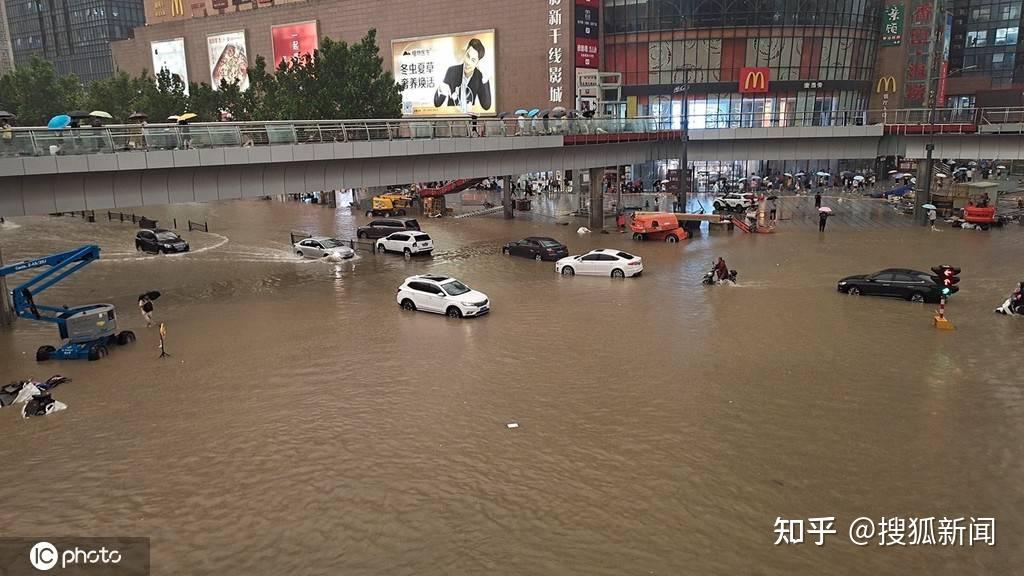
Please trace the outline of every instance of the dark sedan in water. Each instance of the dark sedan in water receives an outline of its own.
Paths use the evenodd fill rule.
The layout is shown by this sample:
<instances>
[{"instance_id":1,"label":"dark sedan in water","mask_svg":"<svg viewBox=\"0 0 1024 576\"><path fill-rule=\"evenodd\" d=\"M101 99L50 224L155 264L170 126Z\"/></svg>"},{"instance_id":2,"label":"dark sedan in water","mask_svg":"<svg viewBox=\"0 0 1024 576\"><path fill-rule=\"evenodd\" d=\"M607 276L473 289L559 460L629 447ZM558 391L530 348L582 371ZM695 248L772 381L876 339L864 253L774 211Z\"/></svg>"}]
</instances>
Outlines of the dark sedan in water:
<instances>
[{"instance_id":1,"label":"dark sedan in water","mask_svg":"<svg viewBox=\"0 0 1024 576\"><path fill-rule=\"evenodd\" d=\"M143 229L138 232L135 239L135 244L136 250L151 253L159 253L161 252L165 254L187 252L190 250L189 244L174 232L163 229L156 228L154 229Z\"/></svg>"},{"instance_id":2,"label":"dark sedan in water","mask_svg":"<svg viewBox=\"0 0 1024 576\"><path fill-rule=\"evenodd\" d=\"M942 288L933 275L924 272L908 269L886 269L873 274L849 276L840 280L837 286L838 291L852 295L866 295L895 297L915 302L938 302L941 296Z\"/></svg>"},{"instance_id":3,"label":"dark sedan in water","mask_svg":"<svg viewBox=\"0 0 1024 576\"><path fill-rule=\"evenodd\" d=\"M510 242L503 246L502 250L503 254L531 258L539 261L543 260L552 261L556 261L569 255L567 246L566 246L551 238L545 237L528 237L521 240Z\"/></svg>"}]
</instances>

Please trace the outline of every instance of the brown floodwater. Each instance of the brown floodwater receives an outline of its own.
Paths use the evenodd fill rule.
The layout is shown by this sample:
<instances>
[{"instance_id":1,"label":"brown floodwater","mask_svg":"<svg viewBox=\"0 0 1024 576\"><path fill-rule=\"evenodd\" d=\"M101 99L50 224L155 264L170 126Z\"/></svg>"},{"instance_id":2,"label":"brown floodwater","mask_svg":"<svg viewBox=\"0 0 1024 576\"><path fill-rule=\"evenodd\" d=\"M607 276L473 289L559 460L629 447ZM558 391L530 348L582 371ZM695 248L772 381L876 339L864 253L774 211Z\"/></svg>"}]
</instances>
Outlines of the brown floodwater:
<instances>
[{"instance_id":1,"label":"brown floodwater","mask_svg":"<svg viewBox=\"0 0 1024 576\"><path fill-rule=\"evenodd\" d=\"M211 233L185 232L195 251L185 256L138 256L129 224L46 217L16 219L0 228L0 245L8 262L96 241L103 258L38 298L54 305L112 301L140 340L98 362L35 363L34 349L57 340L55 327L20 320L0 333L0 382L62 373L75 379L53 393L70 408L48 417L23 420L14 408L0 410L0 481L7 489L0 517L5 535L150 536L154 574L535 575L1015 574L1024 566L1024 370L1021 366L1024 320L991 313L1023 276L1024 226L982 232L914 227L881 203L829 200L837 214L821 236L808 199L787 200L777 235L710 233L681 244L638 243L621 234L580 236L546 216L420 220L438 248L433 258L364 254L347 263L299 261L290 252L291 230L349 236L367 219L346 210L277 200L145 208L149 218L209 221ZM964 281L947 309L958 330L943 333L930 326L934 305L844 296L834 290L838 277L894 266L926 269L946 262L962 266ZM996 517L996 546L854 546L845 530L858 517ZM547 235L566 241L573 253L604 246L634 251L646 261L643 277L623 280L556 276L552 264L502 256L500 244L525 235ZM393 294L405 276L426 272L451 274L489 295L494 310L486 317L461 321L398 309ZM823 545L775 546L774 520L835 516L838 533ZM134 298L157 289L156 318L167 323L169 358L159 358L157 331L145 328ZM719 254L741 273L739 286L703 288L699 278ZM562 198L554 210L571 210L575 202Z\"/></svg>"}]
</instances>

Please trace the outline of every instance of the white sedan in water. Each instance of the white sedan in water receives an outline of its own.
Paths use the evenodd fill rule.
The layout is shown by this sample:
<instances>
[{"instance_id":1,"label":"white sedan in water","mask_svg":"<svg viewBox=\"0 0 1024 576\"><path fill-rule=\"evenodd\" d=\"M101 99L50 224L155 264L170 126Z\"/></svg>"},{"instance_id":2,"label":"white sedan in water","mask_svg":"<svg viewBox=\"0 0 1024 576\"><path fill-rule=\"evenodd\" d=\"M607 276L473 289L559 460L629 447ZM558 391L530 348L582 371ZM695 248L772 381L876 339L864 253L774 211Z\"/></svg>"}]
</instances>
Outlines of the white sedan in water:
<instances>
[{"instance_id":1,"label":"white sedan in water","mask_svg":"<svg viewBox=\"0 0 1024 576\"><path fill-rule=\"evenodd\" d=\"M354 251L349 247L344 245L340 240L328 237L310 237L294 244L295 254L301 257L317 259L321 258L338 259L347 259L351 258L355 255Z\"/></svg>"},{"instance_id":2,"label":"white sedan in water","mask_svg":"<svg viewBox=\"0 0 1024 576\"><path fill-rule=\"evenodd\" d=\"M582 255L569 256L556 261L555 270L562 275L571 276L578 274L583 275L608 276L619 278L638 276L643 272L642 258L622 251L611 249L596 249Z\"/></svg>"}]
</instances>

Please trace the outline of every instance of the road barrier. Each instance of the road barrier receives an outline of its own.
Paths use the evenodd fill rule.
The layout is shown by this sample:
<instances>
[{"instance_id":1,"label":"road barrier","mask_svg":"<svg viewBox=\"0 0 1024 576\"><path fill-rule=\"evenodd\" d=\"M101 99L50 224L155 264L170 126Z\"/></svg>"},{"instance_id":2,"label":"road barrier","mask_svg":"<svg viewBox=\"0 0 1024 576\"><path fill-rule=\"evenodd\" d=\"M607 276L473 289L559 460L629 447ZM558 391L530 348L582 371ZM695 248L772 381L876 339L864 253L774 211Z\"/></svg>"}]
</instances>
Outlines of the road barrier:
<instances>
[{"instance_id":1,"label":"road barrier","mask_svg":"<svg viewBox=\"0 0 1024 576\"><path fill-rule=\"evenodd\" d=\"M191 231L197 230L205 232L209 232L208 222L204 221L203 223L195 222L188 220L188 230Z\"/></svg>"}]
</instances>

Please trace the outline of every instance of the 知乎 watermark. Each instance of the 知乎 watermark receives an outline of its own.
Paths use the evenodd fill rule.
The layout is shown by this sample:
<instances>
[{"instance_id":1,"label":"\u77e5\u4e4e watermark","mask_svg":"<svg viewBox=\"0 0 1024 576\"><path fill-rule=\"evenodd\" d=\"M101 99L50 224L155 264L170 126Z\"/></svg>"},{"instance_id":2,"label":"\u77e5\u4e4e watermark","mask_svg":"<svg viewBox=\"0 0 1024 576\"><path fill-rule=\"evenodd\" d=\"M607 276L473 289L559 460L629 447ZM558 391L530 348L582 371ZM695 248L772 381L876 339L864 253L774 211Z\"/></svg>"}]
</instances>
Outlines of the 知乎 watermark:
<instances>
[{"instance_id":1,"label":"\u77e5\u4e4e watermark","mask_svg":"<svg viewBox=\"0 0 1024 576\"><path fill-rule=\"evenodd\" d=\"M873 544L880 546L933 546L947 547L956 546L996 546L996 519L992 517L958 517L952 518L944 517L883 517L877 520L867 517L859 517L851 521L843 536L848 536L849 541L858 546L867 546ZM805 543L805 532L808 541L818 546L824 545L827 537L840 534L835 516L803 519L788 519L777 517L774 525L775 545L797 545Z\"/></svg>"},{"instance_id":2,"label":"\u77e5\u4e4e watermark","mask_svg":"<svg viewBox=\"0 0 1024 576\"><path fill-rule=\"evenodd\" d=\"M93 573L114 576L148 576L150 572L150 543L148 538L120 537L99 538L44 537L40 538L0 538L0 574L15 576L64 573L85 574Z\"/></svg>"}]
</instances>

